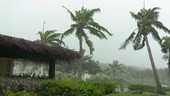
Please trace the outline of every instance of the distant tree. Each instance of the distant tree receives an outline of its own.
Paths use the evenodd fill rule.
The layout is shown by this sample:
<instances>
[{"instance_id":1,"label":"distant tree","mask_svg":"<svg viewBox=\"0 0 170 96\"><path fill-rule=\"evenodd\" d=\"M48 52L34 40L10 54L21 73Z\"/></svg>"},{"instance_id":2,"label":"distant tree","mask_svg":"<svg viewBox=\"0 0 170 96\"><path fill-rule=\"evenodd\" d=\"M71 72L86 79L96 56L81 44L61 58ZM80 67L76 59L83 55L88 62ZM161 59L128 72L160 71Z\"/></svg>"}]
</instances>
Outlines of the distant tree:
<instances>
[{"instance_id":1,"label":"distant tree","mask_svg":"<svg viewBox=\"0 0 170 96\"><path fill-rule=\"evenodd\" d=\"M169 69L167 68L160 68L159 70L158 68L158 73L160 77L160 79L163 85L168 85L169 87L170 83L169 81L170 81L169 75L168 77L169 73Z\"/></svg>"},{"instance_id":2,"label":"distant tree","mask_svg":"<svg viewBox=\"0 0 170 96\"><path fill-rule=\"evenodd\" d=\"M125 68L123 64L119 63L119 61L118 60L114 60L112 64L109 64L109 68L107 69L106 70L106 74L112 76L113 76L113 78L121 76L119 75L121 74L124 72L124 68Z\"/></svg>"},{"instance_id":3,"label":"distant tree","mask_svg":"<svg viewBox=\"0 0 170 96\"><path fill-rule=\"evenodd\" d=\"M140 68L132 66L126 66L124 77L128 82L138 83L149 84L156 84L154 82L154 78L152 72L152 70L148 68L147 69L143 68Z\"/></svg>"},{"instance_id":4,"label":"distant tree","mask_svg":"<svg viewBox=\"0 0 170 96\"><path fill-rule=\"evenodd\" d=\"M87 61L85 65L84 63L84 68L88 74L92 75L93 76L97 74L97 73L101 73L102 71L101 67L98 65L100 64L99 61L97 61L90 59L89 61L88 59L88 63Z\"/></svg>"},{"instance_id":5,"label":"distant tree","mask_svg":"<svg viewBox=\"0 0 170 96\"><path fill-rule=\"evenodd\" d=\"M62 62L58 62L57 66L56 64L56 69L61 72L66 73L73 73L75 76L77 74L78 68L76 62L73 61L67 62L60 61ZM86 70L85 67L89 61L90 60L92 59L92 56L88 55L85 55L83 58L83 71Z\"/></svg>"},{"instance_id":6,"label":"distant tree","mask_svg":"<svg viewBox=\"0 0 170 96\"><path fill-rule=\"evenodd\" d=\"M76 70L77 70L77 66L76 66L75 62L71 61L73 62L67 62L61 61L57 63L56 66L57 71L59 71L65 73L71 73L75 75L76 75L75 69Z\"/></svg>"},{"instance_id":7,"label":"distant tree","mask_svg":"<svg viewBox=\"0 0 170 96\"><path fill-rule=\"evenodd\" d=\"M93 43L89 38L89 36L87 34L88 32L93 35L99 37L101 39L107 39L107 38L103 32L105 32L111 36L112 35L107 29L100 25L96 22L94 21L93 17L95 13L100 12L100 9L99 8L93 9L87 9L83 7L79 10L74 12L76 13L74 15L70 10L65 7L64 7L68 12L70 14L71 18L74 23L75 24L71 24L69 29L63 33L62 38L71 34L73 34L73 32L75 32L75 36L78 38L79 42L79 51L82 56L82 57L79 64L79 79L83 78L82 77L82 64L83 60L82 62L83 54L83 41L84 39L86 43L90 50L90 54L92 54L94 50Z\"/></svg>"},{"instance_id":8,"label":"distant tree","mask_svg":"<svg viewBox=\"0 0 170 96\"><path fill-rule=\"evenodd\" d=\"M170 30L163 25L159 20L158 22L159 12L156 10L160 9L157 7L152 8L154 9L148 9L148 10L144 8L140 10L141 11L136 14L132 12L131 11L131 15L137 22L137 29L135 29L135 31L133 31L131 35L128 37L120 48L121 49L126 48L126 47L131 41L133 44L134 50L138 50L144 47L146 42L146 44L150 59L153 72L156 83L157 89L157 93L160 94L166 94L161 85L158 75L153 58L149 43L148 38L148 34L151 34L156 41L160 44L161 43L161 39L159 35L157 29L156 31L155 27L161 29L166 32L170 33ZM137 30L137 34L134 32Z\"/></svg>"}]
</instances>

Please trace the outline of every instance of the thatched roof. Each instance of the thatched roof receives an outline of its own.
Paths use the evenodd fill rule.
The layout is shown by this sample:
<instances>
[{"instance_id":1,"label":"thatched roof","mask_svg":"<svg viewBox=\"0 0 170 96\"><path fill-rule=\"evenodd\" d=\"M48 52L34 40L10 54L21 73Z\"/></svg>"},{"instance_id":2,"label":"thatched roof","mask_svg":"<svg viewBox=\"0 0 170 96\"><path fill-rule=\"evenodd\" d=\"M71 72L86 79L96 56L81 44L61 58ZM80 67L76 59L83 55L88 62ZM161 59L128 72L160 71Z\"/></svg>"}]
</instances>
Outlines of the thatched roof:
<instances>
[{"instance_id":1,"label":"thatched roof","mask_svg":"<svg viewBox=\"0 0 170 96\"><path fill-rule=\"evenodd\" d=\"M60 46L56 47L49 46L35 42L34 42L27 40L19 38L11 37L12 36L1 35L0 33L0 57L10 58L14 59L21 58L26 59L43 60L47 60L52 58L53 59L66 60L76 58L80 58L80 54L79 56L78 52L74 51L61 47Z\"/></svg>"}]
</instances>

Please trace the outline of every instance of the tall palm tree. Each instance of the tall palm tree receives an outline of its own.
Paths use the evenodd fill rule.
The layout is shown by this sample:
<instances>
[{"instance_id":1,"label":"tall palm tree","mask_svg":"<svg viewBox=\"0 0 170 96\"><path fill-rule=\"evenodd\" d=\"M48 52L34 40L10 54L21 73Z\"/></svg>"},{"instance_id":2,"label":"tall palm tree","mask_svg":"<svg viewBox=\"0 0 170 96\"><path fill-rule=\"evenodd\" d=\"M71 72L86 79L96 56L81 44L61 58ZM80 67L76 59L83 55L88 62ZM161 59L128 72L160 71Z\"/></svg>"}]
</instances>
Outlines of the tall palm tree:
<instances>
[{"instance_id":1,"label":"tall palm tree","mask_svg":"<svg viewBox=\"0 0 170 96\"><path fill-rule=\"evenodd\" d=\"M109 64L109 68L107 69L106 70L107 75L109 75L113 76L113 78L117 77L122 73L124 72L124 65L119 63L119 61L118 60L114 60L112 64Z\"/></svg>"},{"instance_id":2,"label":"tall palm tree","mask_svg":"<svg viewBox=\"0 0 170 96\"><path fill-rule=\"evenodd\" d=\"M40 39L36 41L38 42L49 45L54 46L58 46L65 45L65 44L61 39L62 34L60 33L56 33L55 34L56 30L48 30L44 32L39 31L41 32L38 32L38 33L40 37Z\"/></svg>"},{"instance_id":3,"label":"tall palm tree","mask_svg":"<svg viewBox=\"0 0 170 96\"><path fill-rule=\"evenodd\" d=\"M86 43L90 50L90 54L92 54L94 50L93 43L89 38L88 34L87 36L87 32L88 32L93 35L99 37L101 39L107 39L106 35L102 32L105 32L111 36L112 35L107 29L100 25L96 22L94 21L93 17L95 13L100 12L100 9L99 8L93 9L87 9L83 7L79 10L74 12L76 13L74 15L70 10L63 6L68 12L70 14L71 18L74 23L70 25L70 28L63 33L62 38L64 38L64 37L74 33L75 31L75 34L79 41L79 51L82 56L81 60L80 58L79 69L79 79L81 79L82 75L82 66L83 50L83 41L84 39Z\"/></svg>"},{"instance_id":4,"label":"tall palm tree","mask_svg":"<svg viewBox=\"0 0 170 96\"><path fill-rule=\"evenodd\" d=\"M165 53L163 57L164 60L168 60L168 64L169 76L170 78L170 37L166 36L162 38L162 44L161 42L162 52Z\"/></svg>"},{"instance_id":5,"label":"tall palm tree","mask_svg":"<svg viewBox=\"0 0 170 96\"><path fill-rule=\"evenodd\" d=\"M165 32L166 32L170 33L170 30L163 25L159 20L158 22L159 12L157 10L160 8L156 7L152 8L154 9L148 9L148 10L144 8L140 10L141 11L136 14L132 12L130 12L132 17L137 21L137 29L135 29L135 31L133 31L131 35L128 37L120 48L121 49L126 48L126 47L131 41L133 44L134 50L138 50L144 47L146 42L146 44L147 48L150 59L153 72L156 83L157 89L157 93L161 94L165 93L161 85L157 72L153 58L150 47L148 39L147 35L148 36L150 33L153 37L153 39L155 39L160 45L161 39L158 33L158 32L155 28L161 29ZM137 30L137 34L134 32Z\"/></svg>"}]
</instances>

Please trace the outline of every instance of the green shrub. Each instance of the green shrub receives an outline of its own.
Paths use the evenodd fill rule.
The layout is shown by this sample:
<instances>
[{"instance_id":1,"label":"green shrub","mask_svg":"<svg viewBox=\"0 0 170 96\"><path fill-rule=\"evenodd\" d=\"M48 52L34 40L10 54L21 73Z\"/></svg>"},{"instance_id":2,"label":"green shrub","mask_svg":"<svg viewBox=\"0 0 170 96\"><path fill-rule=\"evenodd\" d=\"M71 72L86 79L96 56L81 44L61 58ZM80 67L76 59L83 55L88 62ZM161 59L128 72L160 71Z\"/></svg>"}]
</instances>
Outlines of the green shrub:
<instances>
[{"instance_id":1,"label":"green shrub","mask_svg":"<svg viewBox=\"0 0 170 96\"><path fill-rule=\"evenodd\" d=\"M93 81L93 84L96 86L104 88L105 95L106 94L110 94L114 92L115 92L116 87L117 87L116 83L109 81Z\"/></svg>"},{"instance_id":2,"label":"green shrub","mask_svg":"<svg viewBox=\"0 0 170 96\"><path fill-rule=\"evenodd\" d=\"M11 90L14 92L19 92L25 90L31 92L37 92L37 91L39 87L39 85L41 81L40 79L27 78L13 77L0 77L0 87L2 87L2 89L7 89L5 88L10 87L10 91Z\"/></svg>"},{"instance_id":3,"label":"green shrub","mask_svg":"<svg viewBox=\"0 0 170 96\"><path fill-rule=\"evenodd\" d=\"M26 90L14 93L15 92L11 91L9 87L6 89L5 96L36 96L36 94L28 92Z\"/></svg>"},{"instance_id":4,"label":"green shrub","mask_svg":"<svg viewBox=\"0 0 170 96\"><path fill-rule=\"evenodd\" d=\"M164 87L165 91L170 91L170 87Z\"/></svg>"},{"instance_id":5,"label":"green shrub","mask_svg":"<svg viewBox=\"0 0 170 96\"><path fill-rule=\"evenodd\" d=\"M79 81L63 80L46 80L48 81L43 81L40 86L39 92L39 96L104 96L104 92L102 88L97 87L92 84L93 83L83 81Z\"/></svg>"},{"instance_id":6,"label":"green shrub","mask_svg":"<svg viewBox=\"0 0 170 96\"><path fill-rule=\"evenodd\" d=\"M147 92L155 92L156 91L156 87L151 85L137 84L129 84L128 87L128 89L133 90L131 91L137 90L141 90Z\"/></svg>"}]
</instances>

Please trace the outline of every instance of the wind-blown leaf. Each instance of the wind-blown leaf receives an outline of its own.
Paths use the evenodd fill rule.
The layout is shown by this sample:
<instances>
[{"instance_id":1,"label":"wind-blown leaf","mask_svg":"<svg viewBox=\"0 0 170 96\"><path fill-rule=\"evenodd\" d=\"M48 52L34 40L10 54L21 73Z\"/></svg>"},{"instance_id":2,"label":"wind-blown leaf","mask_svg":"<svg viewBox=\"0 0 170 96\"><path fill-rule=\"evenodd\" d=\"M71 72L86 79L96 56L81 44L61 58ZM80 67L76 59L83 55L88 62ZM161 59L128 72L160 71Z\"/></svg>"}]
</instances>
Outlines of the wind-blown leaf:
<instances>
[{"instance_id":1,"label":"wind-blown leaf","mask_svg":"<svg viewBox=\"0 0 170 96\"><path fill-rule=\"evenodd\" d=\"M152 26L151 31L151 33L154 39L160 44L161 43L161 39L159 35L157 30L155 30Z\"/></svg>"},{"instance_id":2,"label":"wind-blown leaf","mask_svg":"<svg viewBox=\"0 0 170 96\"><path fill-rule=\"evenodd\" d=\"M84 37L85 37L86 44L87 44L90 50L90 54L92 54L94 50L93 44L91 40L89 40L89 37L85 35Z\"/></svg>"},{"instance_id":3,"label":"wind-blown leaf","mask_svg":"<svg viewBox=\"0 0 170 96\"><path fill-rule=\"evenodd\" d=\"M107 35L108 33L111 37L113 34L112 34L105 28L99 25L98 23L94 22L89 22L89 26L90 25L97 29L101 31L107 32Z\"/></svg>"},{"instance_id":4,"label":"wind-blown leaf","mask_svg":"<svg viewBox=\"0 0 170 96\"><path fill-rule=\"evenodd\" d=\"M119 49L125 49L128 44L133 40L135 33L136 32L132 32L132 33L124 42Z\"/></svg>"},{"instance_id":5,"label":"wind-blown leaf","mask_svg":"<svg viewBox=\"0 0 170 96\"><path fill-rule=\"evenodd\" d=\"M71 18L73 21L77 21L76 15L75 17L74 15L69 9L64 6L62 7L65 8L68 12L70 14Z\"/></svg>"},{"instance_id":6,"label":"wind-blown leaf","mask_svg":"<svg viewBox=\"0 0 170 96\"><path fill-rule=\"evenodd\" d=\"M91 34L96 36L100 38L101 39L105 38L106 39L108 38L101 32L95 28L89 26L85 27L90 31Z\"/></svg>"},{"instance_id":7,"label":"wind-blown leaf","mask_svg":"<svg viewBox=\"0 0 170 96\"><path fill-rule=\"evenodd\" d=\"M155 21L153 25L162 30L165 32L169 33L170 35L170 30L163 25L160 21Z\"/></svg>"},{"instance_id":8,"label":"wind-blown leaf","mask_svg":"<svg viewBox=\"0 0 170 96\"><path fill-rule=\"evenodd\" d=\"M71 27L71 28L64 32L61 37L62 39L67 36L68 36L74 32L75 28Z\"/></svg>"}]
</instances>

